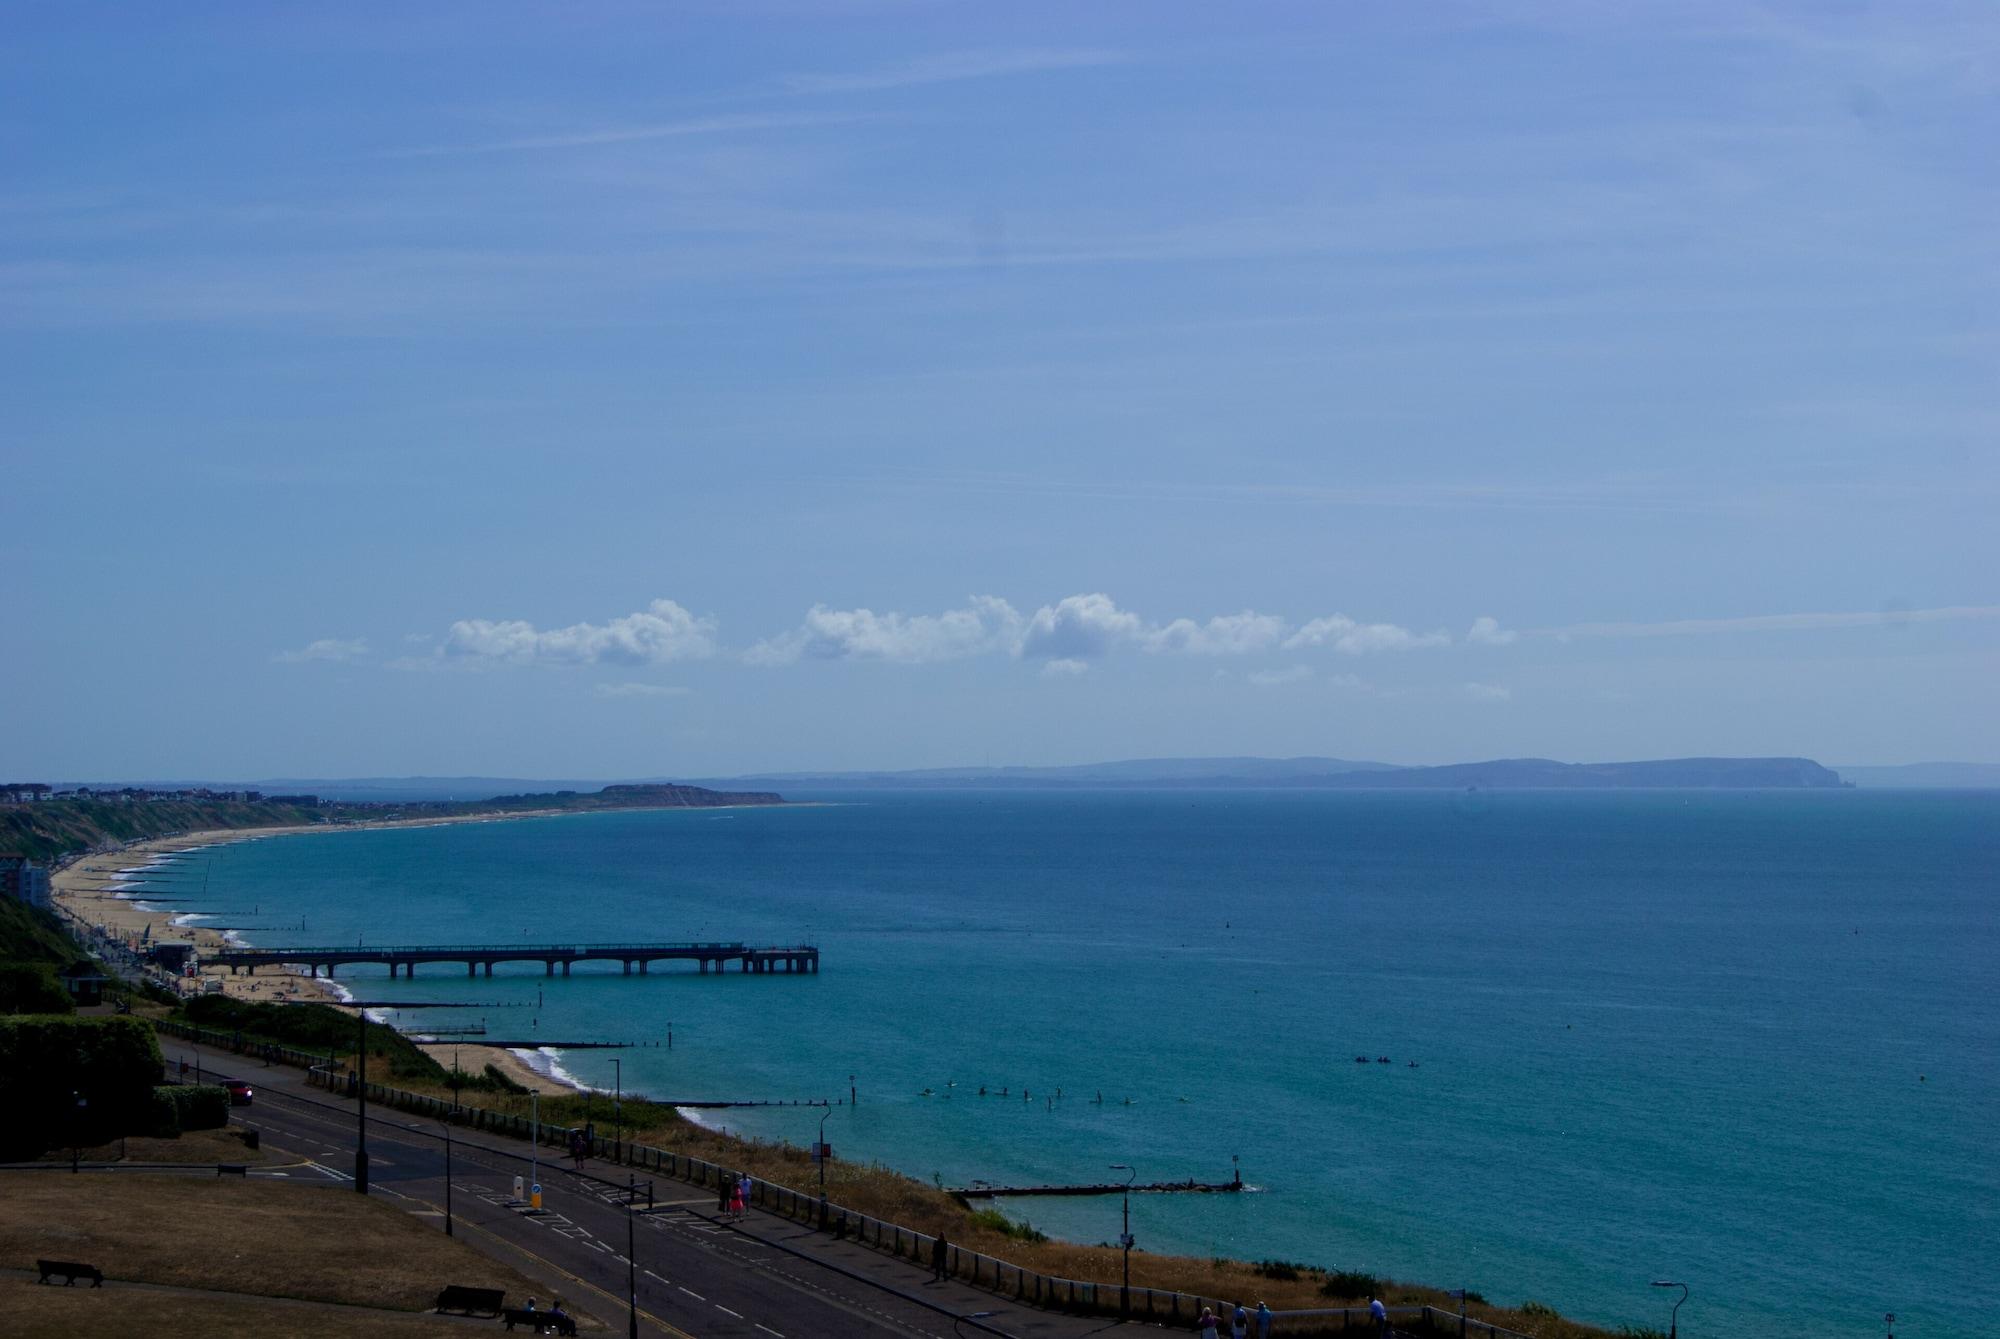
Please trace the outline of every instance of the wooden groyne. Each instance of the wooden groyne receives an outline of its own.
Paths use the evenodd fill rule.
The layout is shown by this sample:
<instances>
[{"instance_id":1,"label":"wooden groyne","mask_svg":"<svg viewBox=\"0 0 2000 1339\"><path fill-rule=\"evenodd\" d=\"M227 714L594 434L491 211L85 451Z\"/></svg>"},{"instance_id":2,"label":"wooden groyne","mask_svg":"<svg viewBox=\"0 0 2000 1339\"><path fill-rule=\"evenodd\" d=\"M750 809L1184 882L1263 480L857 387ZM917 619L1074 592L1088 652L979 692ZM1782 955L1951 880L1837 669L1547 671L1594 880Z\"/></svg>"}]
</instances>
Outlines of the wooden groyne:
<instances>
[{"instance_id":1,"label":"wooden groyne","mask_svg":"<svg viewBox=\"0 0 2000 1339\"><path fill-rule=\"evenodd\" d=\"M1120 1182L1067 1185L999 1186L976 1183L968 1187L948 1188L946 1193L966 1199L980 1199L1043 1196L1097 1196L1148 1193L1237 1193L1243 1190L1242 1180L1238 1177L1229 1182L1205 1183L1193 1180L1126 1185Z\"/></svg>"}]
</instances>

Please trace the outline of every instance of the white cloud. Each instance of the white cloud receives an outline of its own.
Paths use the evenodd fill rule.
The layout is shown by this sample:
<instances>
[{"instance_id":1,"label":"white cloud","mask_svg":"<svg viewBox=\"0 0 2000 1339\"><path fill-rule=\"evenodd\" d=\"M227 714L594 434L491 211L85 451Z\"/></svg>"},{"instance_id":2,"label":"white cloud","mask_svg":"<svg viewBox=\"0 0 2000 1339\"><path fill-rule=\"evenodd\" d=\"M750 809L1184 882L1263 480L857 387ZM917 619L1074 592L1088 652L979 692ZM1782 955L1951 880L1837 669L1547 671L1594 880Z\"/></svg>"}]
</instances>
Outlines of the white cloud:
<instances>
[{"instance_id":1,"label":"white cloud","mask_svg":"<svg viewBox=\"0 0 2000 1339\"><path fill-rule=\"evenodd\" d=\"M1330 686L1338 689L1355 692L1371 692L1374 684L1356 675L1344 673L1327 677L1324 681Z\"/></svg>"},{"instance_id":2,"label":"white cloud","mask_svg":"<svg viewBox=\"0 0 2000 1339\"><path fill-rule=\"evenodd\" d=\"M930 663L1012 648L1020 632L1022 617L1005 600L988 596L971 597L967 607L934 615L878 614L866 608L839 610L815 604L798 629L754 645L743 657L750 663L764 665L790 664L802 658L870 660L900 663Z\"/></svg>"},{"instance_id":3,"label":"white cloud","mask_svg":"<svg viewBox=\"0 0 2000 1339\"><path fill-rule=\"evenodd\" d=\"M1260 687L1277 686L1304 681L1313 677L1313 670L1308 666L1300 664L1293 664L1280 669L1253 672L1247 676L1249 682Z\"/></svg>"},{"instance_id":4,"label":"white cloud","mask_svg":"<svg viewBox=\"0 0 2000 1339\"><path fill-rule=\"evenodd\" d=\"M1474 620L1464 639L1467 644L1482 645L1506 645L1515 642L1519 635L1516 631L1502 629L1497 620L1490 616L1481 616Z\"/></svg>"},{"instance_id":5,"label":"white cloud","mask_svg":"<svg viewBox=\"0 0 2000 1339\"><path fill-rule=\"evenodd\" d=\"M1713 619L1692 619L1650 623L1632 622L1591 623L1537 630L1533 635L1554 637L1560 640L1575 638L1639 638L1753 631L1835 630L1861 628L1897 628L1910 624L1980 620L2000 618L2000 606L1951 606L1921 609L1888 608L1876 611L1810 612Z\"/></svg>"},{"instance_id":6,"label":"white cloud","mask_svg":"<svg viewBox=\"0 0 2000 1339\"><path fill-rule=\"evenodd\" d=\"M1040 677L1048 679L1073 678L1087 673L1090 668L1088 661L1070 658L1048 660L1041 668Z\"/></svg>"},{"instance_id":7,"label":"white cloud","mask_svg":"<svg viewBox=\"0 0 2000 1339\"><path fill-rule=\"evenodd\" d=\"M524 620L459 620L451 626L440 653L445 659L468 663L528 663L646 665L709 656L716 650L714 619L697 617L670 599L656 599L646 609L602 624L580 623L543 632Z\"/></svg>"},{"instance_id":8,"label":"white cloud","mask_svg":"<svg viewBox=\"0 0 2000 1339\"><path fill-rule=\"evenodd\" d=\"M1282 618L1246 610L1238 614L1215 617L1200 625L1187 618L1178 619L1148 635L1145 644L1149 651L1213 655L1241 655L1270 650L1283 638L1287 625Z\"/></svg>"},{"instance_id":9,"label":"white cloud","mask_svg":"<svg viewBox=\"0 0 2000 1339\"><path fill-rule=\"evenodd\" d=\"M293 664L321 661L344 662L359 659L368 653L368 645L364 638L349 640L326 638L316 640L301 649L280 652L273 656L274 663Z\"/></svg>"},{"instance_id":10,"label":"white cloud","mask_svg":"<svg viewBox=\"0 0 2000 1339\"><path fill-rule=\"evenodd\" d=\"M1477 682L1467 682L1461 686L1461 694L1471 701L1495 703L1511 701L1511 689L1502 685Z\"/></svg>"},{"instance_id":11,"label":"white cloud","mask_svg":"<svg viewBox=\"0 0 2000 1339\"><path fill-rule=\"evenodd\" d=\"M1442 631L1419 634L1398 625L1383 623L1363 624L1343 614L1336 614L1309 621L1283 642L1284 650L1295 650L1309 647L1330 646L1343 654L1356 655L1448 645L1452 639Z\"/></svg>"},{"instance_id":12,"label":"white cloud","mask_svg":"<svg viewBox=\"0 0 2000 1339\"><path fill-rule=\"evenodd\" d=\"M692 690L686 687L638 682L621 682L617 683L599 683L592 688L592 695L600 699L617 699L675 697L689 695Z\"/></svg>"},{"instance_id":13,"label":"white cloud","mask_svg":"<svg viewBox=\"0 0 2000 1339\"><path fill-rule=\"evenodd\" d=\"M1067 659L1086 660L1102 656L1119 643L1142 640L1147 634L1139 615L1119 609L1109 596L1098 593L1068 596L1053 606L1044 606L1030 619L1017 653L1029 659Z\"/></svg>"},{"instance_id":14,"label":"white cloud","mask_svg":"<svg viewBox=\"0 0 2000 1339\"><path fill-rule=\"evenodd\" d=\"M736 114L694 118L681 121L623 126L526 136L471 144L427 146L390 151L385 157L406 158L561 149L764 130L808 127L851 122L861 118L853 116L758 114Z\"/></svg>"},{"instance_id":15,"label":"white cloud","mask_svg":"<svg viewBox=\"0 0 2000 1339\"><path fill-rule=\"evenodd\" d=\"M974 51L935 53L895 66L874 71L840 74L792 75L782 82L787 91L798 94L820 94L862 92L1000 76L1121 64L1129 58L1117 52L1088 49L1031 49L1007 51Z\"/></svg>"}]
</instances>

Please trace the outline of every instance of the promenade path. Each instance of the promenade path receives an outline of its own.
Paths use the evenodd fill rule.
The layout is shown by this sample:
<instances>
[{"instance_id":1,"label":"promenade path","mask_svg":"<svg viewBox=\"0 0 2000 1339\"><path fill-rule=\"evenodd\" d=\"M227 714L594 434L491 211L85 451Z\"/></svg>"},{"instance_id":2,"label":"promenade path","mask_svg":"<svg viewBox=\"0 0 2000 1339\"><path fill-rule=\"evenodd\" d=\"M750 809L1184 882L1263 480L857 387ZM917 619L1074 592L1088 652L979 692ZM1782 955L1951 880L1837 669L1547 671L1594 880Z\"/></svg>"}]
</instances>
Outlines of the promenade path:
<instances>
[{"instance_id":1,"label":"promenade path","mask_svg":"<svg viewBox=\"0 0 2000 1339\"><path fill-rule=\"evenodd\" d=\"M703 1339L818 1339L822 1336L927 1336L954 1339L954 1317L995 1313L960 1323L955 1333L1066 1339L1146 1326L1039 1311L956 1282L937 1282L920 1266L752 1209L740 1225L718 1221L714 1194L671 1180L657 1180L654 1211L630 1214L642 1335ZM529 1175L530 1145L491 1133L453 1130L452 1209L458 1240L546 1284L549 1292L622 1334L626 1329L627 1237L624 1172L590 1162L580 1175L544 1156L539 1164L546 1213L528 1217L509 1205L514 1175ZM199 1061L203 1078L241 1077L256 1087L255 1105L233 1111L236 1121L302 1161L285 1174L351 1186L356 1122L353 1104L307 1085L299 1071L161 1036L166 1061ZM370 1192L442 1226L445 1200L444 1149L437 1123L372 1108L369 1121Z\"/></svg>"}]
</instances>

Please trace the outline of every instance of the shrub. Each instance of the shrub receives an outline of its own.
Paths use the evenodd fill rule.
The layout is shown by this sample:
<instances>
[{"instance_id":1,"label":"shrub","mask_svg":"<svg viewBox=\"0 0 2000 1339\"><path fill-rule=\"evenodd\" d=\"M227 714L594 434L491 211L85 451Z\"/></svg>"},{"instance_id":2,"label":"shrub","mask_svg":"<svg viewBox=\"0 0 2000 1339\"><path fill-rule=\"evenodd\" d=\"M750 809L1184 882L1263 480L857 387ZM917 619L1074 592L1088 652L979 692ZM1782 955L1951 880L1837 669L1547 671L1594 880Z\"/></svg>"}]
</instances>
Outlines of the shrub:
<instances>
[{"instance_id":1,"label":"shrub","mask_svg":"<svg viewBox=\"0 0 2000 1339\"><path fill-rule=\"evenodd\" d=\"M1310 1267L1280 1260L1265 1260L1256 1263L1253 1268L1257 1275L1274 1280L1290 1282L1299 1280Z\"/></svg>"},{"instance_id":2,"label":"shrub","mask_svg":"<svg viewBox=\"0 0 2000 1339\"><path fill-rule=\"evenodd\" d=\"M161 1058L151 1026L130 1017L0 1016L0 1073L8 1079L8 1102L0 1111L0 1159L29 1159L52 1147L91 1146L118 1135L148 1128L154 1114L152 1091L161 1073Z\"/></svg>"},{"instance_id":3,"label":"shrub","mask_svg":"<svg viewBox=\"0 0 2000 1339\"><path fill-rule=\"evenodd\" d=\"M1380 1280L1370 1273L1344 1270L1330 1272L1320 1287L1321 1294L1331 1298L1359 1298L1375 1296L1380 1290Z\"/></svg>"},{"instance_id":4,"label":"shrub","mask_svg":"<svg viewBox=\"0 0 2000 1339\"><path fill-rule=\"evenodd\" d=\"M1515 1309L1522 1315L1544 1320L1561 1320L1560 1313L1553 1307L1537 1301L1529 1300L1523 1302Z\"/></svg>"},{"instance_id":5,"label":"shrub","mask_svg":"<svg viewBox=\"0 0 2000 1339\"><path fill-rule=\"evenodd\" d=\"M181 1089L171 1086L156 1086L153 1090L148 1123L145 1127L145 1132L153 1137L167 1139L178 1138L183 1131L180 1121L180 1110L177 1096Z\"/></svg>"},{"instance_id":6,"label":"shrub","mask_svg":"<svg viewBox=\"0 0 2000 1339\"><path fill-rule=\"evenodd\" d=\"M1038 1243L1047 1242L1048 1236L1025 1222L1015 1223L998 1210L989 1208L972 1211L969 1216L972 1223L1015 1240Z\"/></svg>"},{"instance_id":7,"label":"shrub","mask_svg":"<svg viewBox=\"0 0 2000 1339\"><path fill-rule=\"evenodd\" d=\"M50 964L36 962L0 961L0 1013L25 1014L69 1014L74 1012L73 1002Z\"/></svg>"},{"instance_id":8,"label":"shrub","mask_svg":"<svg viewBox=\"0 0 2000 1339\"><path fill-rule=\"evenodd\" d=\"M247 1038L278 1043L305 1050L351 1055L357 1043L356 1017L328 1006L314 1004L280 1005L240 1000L221 995L197 997L188 1001L183 1015L190 1023L207 1029L238 1033ZM404 1036L385 1024L366 1023L367 1046L371 1062L379 1064L386 1059L386 1075L371 1068L371 1082L386 1078L443 1081L448 1073Z\"/></svg>"},{"instance_id":9,"label":"shrub","mask_svg":"<svg viewBox=\"0 0 2000 1339\"><path fill-rule=\"evenodd\" d=\"M182 1085L166 1087L176 1108L177 1122L183 1131L223 1128L227 1125L230 1106L229 1095L223 1087L210 1085Z\"/></svg>"}]
</instances>

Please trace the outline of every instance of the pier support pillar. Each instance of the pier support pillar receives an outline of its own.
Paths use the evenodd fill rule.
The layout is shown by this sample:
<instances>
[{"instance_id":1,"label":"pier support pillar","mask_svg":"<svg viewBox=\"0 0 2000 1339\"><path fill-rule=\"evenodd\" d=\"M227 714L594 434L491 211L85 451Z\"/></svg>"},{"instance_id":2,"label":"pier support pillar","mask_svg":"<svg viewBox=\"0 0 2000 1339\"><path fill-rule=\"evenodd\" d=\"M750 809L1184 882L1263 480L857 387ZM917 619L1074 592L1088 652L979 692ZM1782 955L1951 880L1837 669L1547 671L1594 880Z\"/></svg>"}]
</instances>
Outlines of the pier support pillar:
<instances>
[{"instance_id":1,"label":"pier support pillar","mask_svg":"<svg viewBox=\"0 0 2000 1339\"><path fill-rule=\"evenodd\" d=\"M467 965L468 977L472 978L476 976L477 963L468 959Z\"/></svg>"},{"instance_id":2,"label":"pier support pillar","mask_svg":"<svg viewBox=\"0 0 2000 1339\"><path fill-rule=\"evenodd\" d=\"M565 959L562 965L563 969L563 976L568 977L571 973L572 962Z\"/></svg>"},{"instance_id":3,"label":"pier support pillar","mask_svg":"<svg viewBox=\"0 0 2000 1339\"><path fill-rule=\"evenodd\" d=\"M484 964L485 974L489 978L493 976L494 963L490 960Z\"/></svg>"},{"instance_id":4,"label":"pier support pillar","mask_svg":"<svg viewBox=\"0 0 2000 1339\"><path fill-rule=\"evenodd\" d=\"M555 959L549 959L545 961L545 972L547 976L552 977L555 975Z\"/></svg>"},{"instance_id":5,"label":"pier support pillar","mask_svg":"<svg viewBox=\"0 0 2000 1339\"><path fill-rule=\"evenodd\" d=\"M623 960L621 964L622 968L622 974L628 976L632 974L632 969L633 963L629 960Z\"/></svg>"},{"instance_id":6,"label":"pier support pillar","mask_svg":"<svg viewBox=\"0 0 2000 1339\"><path fill-rule=\"evenodd\" d=\"M639 961L639 972L643 975L649 974L650 959Z\"/></svg>"}]
</instances>

